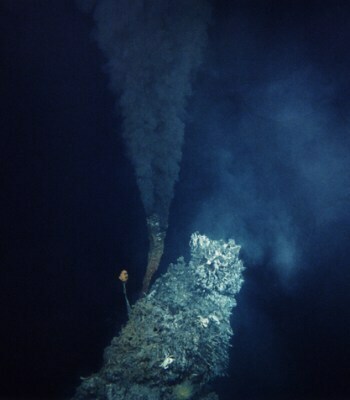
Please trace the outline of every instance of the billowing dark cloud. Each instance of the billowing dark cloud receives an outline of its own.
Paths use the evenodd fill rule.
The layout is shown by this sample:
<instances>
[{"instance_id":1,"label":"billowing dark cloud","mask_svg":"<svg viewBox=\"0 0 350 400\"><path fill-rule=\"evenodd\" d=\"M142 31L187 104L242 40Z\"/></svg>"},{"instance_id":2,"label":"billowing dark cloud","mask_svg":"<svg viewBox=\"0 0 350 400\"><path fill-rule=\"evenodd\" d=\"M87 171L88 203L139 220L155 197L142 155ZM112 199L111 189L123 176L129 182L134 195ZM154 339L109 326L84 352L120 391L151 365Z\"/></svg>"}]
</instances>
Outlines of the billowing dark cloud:
<instances>
[{"instance_id":1,"label":"billowing dark cloud","mask_svg":"<svg viewBox=\"0 0 350 400\"><path fill-rule=\"evenodd\" d=\"M96 24L96 39L108 60L106 68L110 76L111 86L117 95L124 119L123 133L129 154L135 168L137 181L147 215L155 213L159 215L163 224L167 225L168 212L179 170L184 132L184 115L186 100L191 92L191 77L201 61L202 49L206 39L206 28L210 13L209 6L205 0L140 0L136 1L122 0L101 0L96 2L94 13ZM89 0L80 2L84 9L93 8L94 2Z\"/></svg>"}]
</instances>

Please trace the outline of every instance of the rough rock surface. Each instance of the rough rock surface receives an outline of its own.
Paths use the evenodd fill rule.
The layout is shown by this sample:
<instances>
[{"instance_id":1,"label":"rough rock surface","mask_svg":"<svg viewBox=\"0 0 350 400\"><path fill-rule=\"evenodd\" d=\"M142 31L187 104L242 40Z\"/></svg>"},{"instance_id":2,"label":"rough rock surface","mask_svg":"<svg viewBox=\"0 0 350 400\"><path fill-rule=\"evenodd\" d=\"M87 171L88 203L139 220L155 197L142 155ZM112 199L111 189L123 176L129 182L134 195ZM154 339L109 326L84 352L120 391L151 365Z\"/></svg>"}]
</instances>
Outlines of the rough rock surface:
<instances>
[{"instance_id":1,"label":"rough rock surface","mask_svg":"<svg viewBox=\"0 0 350 400\"><path fill-rule=\"evenodd\" d=\"M191 238L191 260L187 265L183 258L179 258L176 264L171 264L167 272L154 283L149 294L136 302L132 309L128 323L105 350L103 366L99 372L83 380L75 395L74 400L152 400L189 399L212 400L218 399L216 394L208 390L208 384L216 378L225 375L228 361L228 351L233 333L230 324L231 309L236 305L235 296L239 291L243 282L242 273L244 267L238 256L240 248L232 239L227 242L210 240L205 236L194 233Z\"/></svg>"}]
</instances>

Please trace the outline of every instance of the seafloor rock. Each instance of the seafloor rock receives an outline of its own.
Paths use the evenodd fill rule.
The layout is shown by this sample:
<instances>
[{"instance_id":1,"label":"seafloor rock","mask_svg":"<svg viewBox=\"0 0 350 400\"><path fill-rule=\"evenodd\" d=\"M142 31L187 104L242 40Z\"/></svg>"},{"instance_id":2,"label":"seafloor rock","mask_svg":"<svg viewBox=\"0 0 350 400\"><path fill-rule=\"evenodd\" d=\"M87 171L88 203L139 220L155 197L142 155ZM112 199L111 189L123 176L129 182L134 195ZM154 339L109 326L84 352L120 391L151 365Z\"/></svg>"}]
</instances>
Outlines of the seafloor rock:
<instances>
[{"instance_id":1,"label":"seafloor rock","mask_svg":"<svg viewBox=\"0 0 350 400\"><path fill-rule=\"evenodd\" d=\"M208 390L208 384L216 378L225 375L228 361L228 350L233 332L230 326L230 315L236 303L234 295L240 290L243 281L242 274L244 267L238 256L240 248L232 239L227 242L211 240L195 232L191 238L191 260L188 264L180 257L176 264L171 264L167 272L154 283L149 294L138 301L132 308L128 322L104 353L104 364L99 372L83 380L75 395L74 400L179 400L184 399L217 400L217 395Z\"/></svg>"},{"instance_id":2,"label":"seafloor rock","mask_svg":"<svg viewBox=\"0 0 350 400\"><path fill-rule=\"evenodd\" d=\"M149 244L148 263L143 282L142 292L147 294L152 277L157 270L159 266L163 254L164 248L164 242L166 234L166 227L162 225L159 217L156 213L147 218L147 226L148 230Z\"/></svg>"}]
</instances>

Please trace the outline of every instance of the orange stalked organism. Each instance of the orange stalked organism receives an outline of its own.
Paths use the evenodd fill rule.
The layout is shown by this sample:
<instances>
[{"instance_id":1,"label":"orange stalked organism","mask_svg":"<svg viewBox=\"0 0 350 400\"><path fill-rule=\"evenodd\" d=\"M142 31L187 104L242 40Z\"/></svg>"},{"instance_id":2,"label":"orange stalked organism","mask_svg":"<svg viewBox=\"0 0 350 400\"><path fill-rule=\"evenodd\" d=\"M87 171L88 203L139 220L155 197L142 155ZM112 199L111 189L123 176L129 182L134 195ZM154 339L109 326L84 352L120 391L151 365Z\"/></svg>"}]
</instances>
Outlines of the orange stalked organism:
<instances>
[{"instance_id":1,"label":"orange stalked organism","mask_svg":"<svg viewBox=\"0 0 350 400\"><path fill-rule=\"evenodd\" d=\"M126 270L122 270L119 276L119 279L124 283L126 283L128 280L128 272Z\"/></svg>"},{"instance_id":2,"label":"orange stalked organism","mask_svg":"<svg viewBox=\"0 0 350 400\"><path fill-rule=\"evenodd\" d=\"M122 282L124 295L127 308L128 315L130 315L131 311L131 307L127 297L126 286L126 284L128 280L128 272L125 270L120 271L119 280Z\"/></svg>"}]
</instances>

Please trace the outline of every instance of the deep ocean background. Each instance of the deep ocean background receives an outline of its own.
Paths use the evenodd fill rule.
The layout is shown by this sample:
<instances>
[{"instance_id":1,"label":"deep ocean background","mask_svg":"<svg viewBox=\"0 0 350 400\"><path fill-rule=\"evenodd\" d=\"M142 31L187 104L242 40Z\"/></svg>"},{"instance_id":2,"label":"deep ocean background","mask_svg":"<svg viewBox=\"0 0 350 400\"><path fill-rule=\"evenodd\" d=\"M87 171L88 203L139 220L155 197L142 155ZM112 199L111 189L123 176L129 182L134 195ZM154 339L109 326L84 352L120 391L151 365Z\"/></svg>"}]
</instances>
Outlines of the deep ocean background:
<instances>
[{"instance_id":1,"label":"deep ocean background","mask_svg":"<svg viewBox=\"0 0 350 400\"><path fill-rule=\"evenodd\" d=\"M245 282L232 317L234 333L229 376L214 385L221 399L350 399L350 348L349 190L350 56L350 4L345 1L215 1L207 51L195 81L188 107L183 159L171 211L162 271L181 254L188 258L189 235L196 229L214 238L232 237L243 245L242 256L246 265ZM132 168L121 137L121 116L103 70L105 60L92 38L93 21L67 0L2 0L0 6L1 52L0 239L0 317L0 399L61 399L71 397L81 378L100 368L103 350L127 318L118 273L123 267L129 270L128 289L131 303L138 298L147 258L148 244L144 213Z\"/></svg>"}]
</instances>

